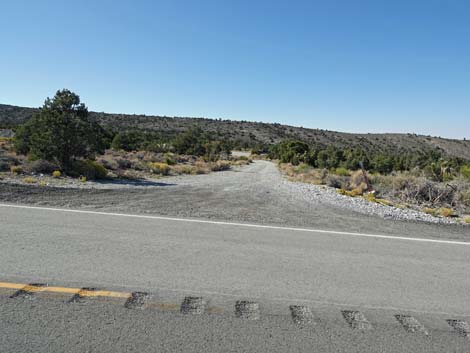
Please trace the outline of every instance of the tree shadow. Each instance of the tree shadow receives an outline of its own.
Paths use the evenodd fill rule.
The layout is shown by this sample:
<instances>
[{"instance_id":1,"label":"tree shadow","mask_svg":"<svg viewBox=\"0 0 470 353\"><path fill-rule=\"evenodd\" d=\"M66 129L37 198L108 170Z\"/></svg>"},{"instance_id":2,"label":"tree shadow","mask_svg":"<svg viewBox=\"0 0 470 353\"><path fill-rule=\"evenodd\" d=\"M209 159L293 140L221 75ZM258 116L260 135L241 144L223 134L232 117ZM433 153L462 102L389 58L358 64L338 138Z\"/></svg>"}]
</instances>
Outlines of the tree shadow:
<instances>
[{"instance_id":1,"label":"tree shadow","mask_svg":"<svg viewBox=\"0 0 470 353\"><path fill-rule=\"evenodd\" d=\"M160 182L143 179L104 179L100 180L94 180L93 182L97 184L108 185L119 185L143 187L148 187L153 186L157 187L174 186L178 184L174 183L170 183Z\"/></svg>"}]
</instances>

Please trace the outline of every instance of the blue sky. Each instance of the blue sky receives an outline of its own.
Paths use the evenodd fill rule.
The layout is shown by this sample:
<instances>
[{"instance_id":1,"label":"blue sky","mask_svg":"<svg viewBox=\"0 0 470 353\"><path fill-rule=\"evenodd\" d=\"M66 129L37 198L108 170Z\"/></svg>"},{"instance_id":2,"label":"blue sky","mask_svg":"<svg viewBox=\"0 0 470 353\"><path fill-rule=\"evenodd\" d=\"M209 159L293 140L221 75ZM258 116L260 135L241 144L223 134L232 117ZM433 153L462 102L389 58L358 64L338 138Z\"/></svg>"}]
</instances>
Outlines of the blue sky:
<instances>
[{"instance_id":1,"label":"blue sky","mask_svg":"<svg viewBox=\"0 0 470 353\"><path fill-rule=\"evenodd\" d=\"M457 138L470 137L470 1L391 1L387 0L355 1L254 1L237 0L203 1L42 1L0 0L2 19L0 23L0 103L38 107L58 89L66 87L78 93L91 110L113 112L206 117L285 123L300 126L352 132L411 132Z\"/></svg>"}]
</instances>

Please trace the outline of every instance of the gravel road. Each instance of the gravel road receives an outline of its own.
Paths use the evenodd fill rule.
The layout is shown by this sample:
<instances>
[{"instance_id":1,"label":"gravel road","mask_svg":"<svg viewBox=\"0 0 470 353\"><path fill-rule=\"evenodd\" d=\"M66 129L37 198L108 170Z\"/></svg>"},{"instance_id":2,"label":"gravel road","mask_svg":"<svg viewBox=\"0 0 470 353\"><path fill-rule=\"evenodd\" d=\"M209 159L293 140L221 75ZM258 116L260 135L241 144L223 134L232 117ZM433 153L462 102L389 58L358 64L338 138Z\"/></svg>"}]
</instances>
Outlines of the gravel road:
<instances>
[{"instance_id":1,"label":"gravel road","mask_svg":"<svg viewBox=\"0 0 470 353\"><path fill-rule=\"evenodd\" d=\"M422 213L410 210L403 210L376 204L357 198L351 198L336 194L334 190L318 186L290 182L284 179L274 164L267 161L255 161L253 164L228 171L214 173L206 175L194 175L163 178L155 182L134 183L88 182L85 187L75 186L65 188L43 187L27 185L14 185L6 182L0 183L0 198L1 202L90 209L116 212L139 213L184 217L215 219L230 221L318 228L328 230L338 230L419 236L458 239L470 239L470 227L462 225L431 224L434 222L447 222Z\"/></svg>"}]
</instances>

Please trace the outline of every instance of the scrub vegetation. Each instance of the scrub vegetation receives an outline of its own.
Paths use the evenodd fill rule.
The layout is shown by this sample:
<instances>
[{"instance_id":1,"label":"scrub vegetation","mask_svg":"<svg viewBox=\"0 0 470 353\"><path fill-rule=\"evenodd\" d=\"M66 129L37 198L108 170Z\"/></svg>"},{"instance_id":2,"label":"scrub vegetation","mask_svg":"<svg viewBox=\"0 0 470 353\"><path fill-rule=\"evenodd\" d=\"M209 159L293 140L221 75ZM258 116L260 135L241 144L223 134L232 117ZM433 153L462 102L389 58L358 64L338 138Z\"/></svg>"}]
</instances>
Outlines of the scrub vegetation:
<instances>
[{"instance_id":1,"label":"scrub vegetation","mask_svg":"<svg viewBox=\"0 0 470 353\"><path fill-rule=\"evenodd\" d=\"M316 146L311 146L301 141L288 140L272 146L269 152L270 158L278 160L280 168L291 180L328 186L336 188L340 194L353 197L362 197L370 201L392 206L403 207L411 207L435 216L448 217L462 216L462 220L467 220L470 213L470 162L466 159L454 157L449 158L435 151L427 153L403 153L399 154L385 153L369 153L360 149L345 149L330 147L323 149Z\"/></svg>"},{"instance_id":2,"label":"scrub vegetation","mask_svg":"<svg viewBox=\"0 0 470 353\"><path fill-rule=\"evenodd\" d=\"M2 138L0 146L0 172L9 172L13 175L25 175L23 182L33 184L37 182L33 175L49 175L56 180L64 176L75 178L82 181L109 178L142 178L181 174L201 174L229 169L233 165L249 164L251 160L231 157L232 144L225 140L219 140L197 127L190 128L171 137L155 132L136 130L117 131L104 127L89 117L88 109L80 100L79 96L65 88L57 92L53 98L47 98L42 108L35 112L31 118L15 128L14 137Z\"/></svg>"},{"instance_id":3,"label":"scrub vegetation","mask_svg":"<svg viewBox=\"0 0 470 353\"><path fill-rule=\"evenodd\" d=\"M414 208L439 217L458 217L467 221L470 213L470 142L465 140L452 140L409 134L348 134L271 124L203 119L136 116L90 112L75 93L65 89L57 92L53 98L47 98L42 108L34 109L0 105L0 128L4 128L0 141L0 172L17 178L24 183L41 185L44 181L37 176L47 175L58 183L64 178L75 178L80 181L120 178L133 179L158 178L169 175L202 174L230 169L234 165L249 164L251 159L244 156L234 158L230 153L233 149L250 147L255 157L279 161L280 168L291 180L335 187L341 195L364 198L369 201L392 206Z\"/></svg>"}]
</instances>

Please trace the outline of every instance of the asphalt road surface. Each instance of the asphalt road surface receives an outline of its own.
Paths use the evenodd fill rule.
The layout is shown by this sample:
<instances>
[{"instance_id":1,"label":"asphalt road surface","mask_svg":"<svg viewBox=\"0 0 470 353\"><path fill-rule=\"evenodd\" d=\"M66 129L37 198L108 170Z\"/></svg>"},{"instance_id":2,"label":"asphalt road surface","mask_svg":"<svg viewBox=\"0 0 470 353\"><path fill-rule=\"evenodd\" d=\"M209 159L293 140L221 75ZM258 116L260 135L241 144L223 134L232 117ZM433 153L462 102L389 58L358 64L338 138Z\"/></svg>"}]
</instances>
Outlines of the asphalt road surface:
<instances>
[{"instance_id":1,"label":"asphalt road surface","mask_svg":"<svg viewBox=\"0 0 470 353\"><path fill-rule=\"evenodd\" d=\"M3 205L0 209L0 281L11 283L39 283L67 287L88 287L128 292L145 291L151 295L150 303L139 310L126 308L122 298L86 298L70 304L71 295L45 292L10 297L16 290L0 288L0 331L2 352L85 352L156 351L252 352L469 352L470 346L468 323L470 319L470 245L463 240L446 240L445 232L439 240L405 234L400 238L371 233L357 234L230 223L124 215L14 207ZM185 315L178 310L186 296L202 297L213 310L204 309L200 315ZM237 300L249 300L259 305L259 313L247 319L234 314ZM296 324L292 317L291 305L307 306L310 311L308 323ZM395 315L410 315L404 325ZM349 310L358 311L354 314L342 313ZM413 327L416 333L406 331Z\"/></svg>"}]
</instances>

